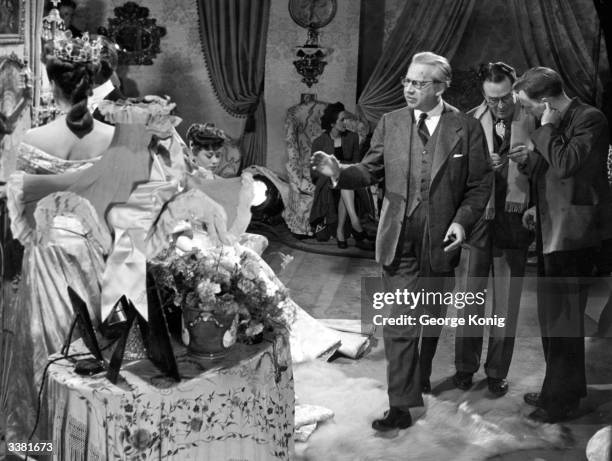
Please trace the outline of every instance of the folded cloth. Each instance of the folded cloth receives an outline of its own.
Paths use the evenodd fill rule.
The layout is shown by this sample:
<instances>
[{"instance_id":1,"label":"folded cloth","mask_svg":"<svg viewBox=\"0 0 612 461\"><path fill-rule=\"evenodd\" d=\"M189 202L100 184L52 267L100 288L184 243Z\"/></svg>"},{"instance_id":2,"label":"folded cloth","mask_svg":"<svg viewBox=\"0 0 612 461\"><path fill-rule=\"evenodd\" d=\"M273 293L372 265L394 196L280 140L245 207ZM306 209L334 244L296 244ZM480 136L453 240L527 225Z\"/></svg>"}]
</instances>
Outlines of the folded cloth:
<instances>
[{"instance_id":1,"label":"folded cloth","mask_svg":"<svg viewBox=\"0 0 612 461\"><path fill-rule=\"evenodd\" d=\"M302 426L294 430L294 440L297 442L306 442L315 430L316 430L318 423L314 423L308 425Z\"/></svg>"},{"instance_id":2,"label":"folded cloth","mask_svg":"<svg viewBox=\"0 0 612 461\"><path fill-rule=\"evenodd\" d=\"M326 326L337 331L341 342L338 352L350 358L356 359L361 357L370 345L370 338L374 333L372 325L368 326L362 325L361 321L356 319L321 319L320 322Z\"/></svg>"},{"instance_id":3,"label":"folded cloth","mask_svg":"<svg viewBox=\"0 0 612 461\"><path fill-rule=\"evenodd\" d=\"M305 404L299 404L295 406L295 412L294 427L297 429L301 427L329 420L334 417L334 413L332 410L322 406Z\"/></svg>"}]
</instances>

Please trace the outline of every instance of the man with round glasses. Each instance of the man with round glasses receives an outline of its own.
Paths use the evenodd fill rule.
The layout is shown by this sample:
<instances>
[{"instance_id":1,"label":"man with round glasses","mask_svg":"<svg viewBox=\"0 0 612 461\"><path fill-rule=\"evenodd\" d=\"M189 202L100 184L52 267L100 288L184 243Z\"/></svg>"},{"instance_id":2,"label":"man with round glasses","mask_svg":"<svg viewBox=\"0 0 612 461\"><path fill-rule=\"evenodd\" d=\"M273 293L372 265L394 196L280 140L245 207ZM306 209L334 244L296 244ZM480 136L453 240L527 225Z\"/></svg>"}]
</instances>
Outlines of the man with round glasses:
<instances>
[{"instance_id":1,"label":"man with round glasses","mask_svg":"<svg viewBox=\"0 0 612 461\"><path fill-rule=\"evenodd\" d=\"M399 291L437 293L453 290L454 270L459 261L461 246L470 230L482 215L491 191L492 174L481 127L475 119L468 117L443 101L442 96L451 82L451 68L446 58L429 52L415 54L402 83L407 107L383 115L372 136L370 149L360 164L341 166L335 158L322 152L315 152L312 157L313 168L330 178L339 189L354 189L368 186L385 178L385 195L381 212L376 242L376 259L382 265L384 290L391 293ZM433 358L442 326L422 326L416 321L414 325L384 325L383 332L387 369L388 391L390 408L381 419L374 420L372 427L379 431L389 431L408 427L413 424L409 408L423 406L422 392L431 392L430 377ZM424 314L434 317L446 317L446 308L434 302L426 305L421 302L409 309L403 304L390 304L383 313L390 318L399 318L405 314L417 319Z\"/></svg>"},{"instance_id":2,"label":"man with round glasses","mask_svg":"<svg viewBox=\"0 0 612 461\"><path fill-rule=\"evenodd\" d=\"M490 393L495 397L501 397L508 392L507 376L512 356L528 248L533 238L533 233L522 225L522 214L530 205L529 179L519 171L519 160L511 154L512 149L529 143L528 136L535 128L535 119L525 113L515 99L512 86L516 79L515 69L502 62L482 65L479 74L484 100L482 104L467 113L481 122L495 174L493 190L483 218L472 232L469 249L466 253L465 272L460 277L463 292L482 292L486 290L489 274L492 273L493 290L488 293L491 298L492 314L506 319L504 327L495 326L490 329L487 356L484 368ZM466 325L457 327L455 345L455 365L457 371L452 381L458 389L467 390L471 387L473 375L479 368L482 349L484 328L477 325ZM472 315L484 316L484 306L473 306L460 310L465 319Z\"/></svg>"}]
</instances>

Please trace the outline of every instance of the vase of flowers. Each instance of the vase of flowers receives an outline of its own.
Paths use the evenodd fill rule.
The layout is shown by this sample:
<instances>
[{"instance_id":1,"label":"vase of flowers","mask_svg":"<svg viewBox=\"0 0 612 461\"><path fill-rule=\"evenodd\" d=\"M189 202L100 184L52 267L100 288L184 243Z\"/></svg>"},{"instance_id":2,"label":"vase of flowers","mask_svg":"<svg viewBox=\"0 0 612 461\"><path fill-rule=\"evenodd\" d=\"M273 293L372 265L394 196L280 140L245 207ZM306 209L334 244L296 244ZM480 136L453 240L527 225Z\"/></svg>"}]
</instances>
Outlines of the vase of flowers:
<instances>
[{"instance_id":1,"label":"vase of flowers","mask_svg":"<svg viewBox=\"0 0 612 461\"><path fill-rule=\"evenodd\" d=\"M183 342L188 344L190 355L215 358L224 355L235 342L254 343L267 331L288 327L291 318L283 312L286 295L284 289L271 283L247 254L239 255L233 247L219 247L181 251L172 246L152 260L151 269L162 298L162 302L169 315L179 309L182 316L183 326Z\"/></svg>"}]
</instances>

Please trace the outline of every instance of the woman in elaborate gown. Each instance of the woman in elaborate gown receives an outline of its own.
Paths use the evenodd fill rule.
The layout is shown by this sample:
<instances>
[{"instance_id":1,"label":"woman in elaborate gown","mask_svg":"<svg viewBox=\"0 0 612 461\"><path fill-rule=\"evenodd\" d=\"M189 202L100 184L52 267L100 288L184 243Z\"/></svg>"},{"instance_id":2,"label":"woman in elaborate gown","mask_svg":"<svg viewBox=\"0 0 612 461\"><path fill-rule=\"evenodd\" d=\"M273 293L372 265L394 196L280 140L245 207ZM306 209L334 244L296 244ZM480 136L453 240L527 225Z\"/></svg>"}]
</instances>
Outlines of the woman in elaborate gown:
<instances>
[{"instance_id":1,"label":"woman in elaborate gown","mask_svg":"<svg viewBox=\"0 0 612 461\"><path fill-rule=\"evenodd\" d=\"M17 294L5 312L5 360L0 369L3 395L0 402L8 401L7 440L26 440L34 426L36 415L38 387L48 355L59 350L71 326L73 314L70 307L65 301L65 283L61 286L56 285L57 273L61 272L64 280L71 280L78 292L93 306L99 297L96 275L104 266L103 247L110 243L108 236L104 237L98 230L91 205L77 200L41 201L38 212L34 213L35 204L24 201L24 183L31 177L83 171L97 162L110 143L114 132L113 127L94 121L86 106L96 70L96 63L92 61L76 61L50 56L45 64L54 92L55 101L66 113L47 125L28 131L17 152L17 171L6 184L12 235L25 247L21 279ZM62 220L53 218L59 208L65 208ZM82 237L91 234L91 240Z\"/></svg>"}]
</instances>

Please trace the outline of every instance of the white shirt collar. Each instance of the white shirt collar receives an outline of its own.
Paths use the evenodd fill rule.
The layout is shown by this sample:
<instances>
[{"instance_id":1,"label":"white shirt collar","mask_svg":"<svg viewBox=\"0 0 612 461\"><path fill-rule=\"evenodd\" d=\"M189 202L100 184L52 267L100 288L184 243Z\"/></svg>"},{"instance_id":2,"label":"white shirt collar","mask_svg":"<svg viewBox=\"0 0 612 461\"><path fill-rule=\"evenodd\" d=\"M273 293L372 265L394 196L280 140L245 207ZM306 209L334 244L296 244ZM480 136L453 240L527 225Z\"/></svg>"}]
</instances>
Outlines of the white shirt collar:
<instances>
[{"instance_id":1,"label":"white shirt collar","mask_svg":"<svg viewBox=\"0 0 612 461\"><path fill-rule=\"evenodd\" d=\"M426 120L437 117L441 116L442 113L444 109L444 104L442 99L440 99L439 103L432 109L431 110L427 112L427 118ZM415 120L419 120L420 116L423 111L416 109L414 110Z\"/></svg>"}]
</instances>

